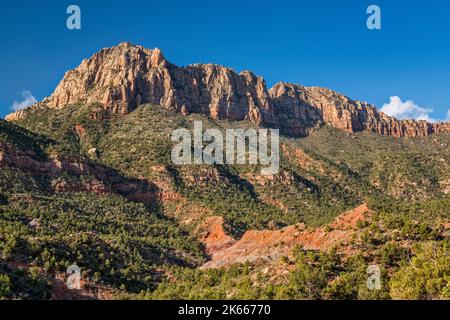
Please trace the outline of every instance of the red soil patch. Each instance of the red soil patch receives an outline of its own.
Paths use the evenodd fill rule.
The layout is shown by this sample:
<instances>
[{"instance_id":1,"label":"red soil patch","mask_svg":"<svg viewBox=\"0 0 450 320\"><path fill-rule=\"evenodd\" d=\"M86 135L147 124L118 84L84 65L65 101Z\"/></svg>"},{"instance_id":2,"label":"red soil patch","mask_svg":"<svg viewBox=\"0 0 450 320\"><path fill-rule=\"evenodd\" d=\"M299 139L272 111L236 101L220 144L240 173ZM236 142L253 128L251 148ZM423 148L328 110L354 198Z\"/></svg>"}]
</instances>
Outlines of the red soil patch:
<instances>
[{"instance_id":1,"label":"red soil patch","mask_svg":"<svg viewBox=\"0 0 450 320\"><path fill-rule=\"evenodd\" d=\"M78 136L82 138L83 137L86 135L86 131L84 127L82 125L78 124L77 123L74 127L74 130Z\"/></svg>"},{"instance_id":2,"label":"red soil patch","mask_svg":"<svg viewBox=\"0 0 450 320\"><path fill-rule=\"evenodd\" d=\"M237 241L226 235L222 234L223 230L223 220L217 220L211 226L210 236L202 239L212 256L212 260L203 265L202 268L217 268L227 266L236 263L250 262L262 259L266 261L276 261L282 256L287 256L292 248L296 246L301 246L305 249L310 250L321 250L325 251L349 241L356 230L357 221L364 221L372 211L365 205L362 205L337 217L333 222L326 226L310 230L305 228L303 224L292 225L279 230L273 231L269 230L257 231L251 230L246 232L241 239ZM228 245L221 245L226 242Z\"/></svg>"},{"instance_id":3,"label":"red soil patch","mask_svg":"<svg viewBox=\"0 0 450 320\"><path fill-rule=\"evenodd\" d=\"M207 219L202 227L206 229L203 233L200 240L204 243L208 253L213 254L220 251L230 247L237 241L230 236L225 233L224 228L224 221L223 217L214 216Z\"/></svg>"},{"instance_id":4,"label":"red soil patch","mask_svg":"<svg viewBox=\"0 0 450 320\"><path fill-rule=\"evenodd\" d=\"M365 204L360 206L337 217L330 225L330 227L338 229L356 229L358 221L365 221L367 213L371 211Z\"/></svg>"}]
</instances>

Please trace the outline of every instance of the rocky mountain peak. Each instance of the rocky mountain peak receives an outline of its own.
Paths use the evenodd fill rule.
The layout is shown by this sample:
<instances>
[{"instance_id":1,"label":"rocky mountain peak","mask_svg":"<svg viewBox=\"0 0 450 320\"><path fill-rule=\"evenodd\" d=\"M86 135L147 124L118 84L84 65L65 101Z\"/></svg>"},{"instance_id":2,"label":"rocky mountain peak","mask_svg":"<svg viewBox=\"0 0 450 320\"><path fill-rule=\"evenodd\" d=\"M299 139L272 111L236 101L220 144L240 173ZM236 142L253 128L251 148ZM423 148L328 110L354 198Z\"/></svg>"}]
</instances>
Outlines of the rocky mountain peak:
<instances>
[{"instance_id":1,"label":"rocky mountain peak","mask_svg":"<svg viewBox=\"0 0 450 320\"><path fill-rule=\"evenodd\" d=\"M76 68L67 72L51 96L45 99L42 104L55 108L60 108L71 104L100 102L106 110L119 114L128 114L141 104L150 103L185 114L194 113L204 114L216 119L243 120L247 119L261 125L279 128L285 133L298 136L308 135L311 131L324 125L329 125L352 133L357 131L368 130L381 134L400 137L405 136L426 136L433 133L450 132L450 123L435 124L419 121L400 121L377 111L375 107L365 102L356 101L329 89L317 87L307 87L295 84L280 82L268 90L264 79L247 70L237 74L233 69L213 64L194 64L184 67L178 67L168 62L158 48L150 49L124 42L116 46L103 49L86 59ZM22 111L11 115L6 119L13 120L24 116L27 112Z\"/></svg>"},{"instance_id":2,"label":"rocky mountain peak","mask_svg":"<svg viewBox=\"0 0 450 320\"><path fill-rule=\"evenodd\" d=\"M140 104L145 102L146 88L144 82L151 71L165 68L167 63L161 51L157 48L152 50L125 42L114 47L103 49L89 58L84 60L77 68L66 73L52 95L45 101L48 106L58 108L78 102L90 103L97 102L103 103L104 107L116 113L127 113Z\"/></svg>"}]
</instances>

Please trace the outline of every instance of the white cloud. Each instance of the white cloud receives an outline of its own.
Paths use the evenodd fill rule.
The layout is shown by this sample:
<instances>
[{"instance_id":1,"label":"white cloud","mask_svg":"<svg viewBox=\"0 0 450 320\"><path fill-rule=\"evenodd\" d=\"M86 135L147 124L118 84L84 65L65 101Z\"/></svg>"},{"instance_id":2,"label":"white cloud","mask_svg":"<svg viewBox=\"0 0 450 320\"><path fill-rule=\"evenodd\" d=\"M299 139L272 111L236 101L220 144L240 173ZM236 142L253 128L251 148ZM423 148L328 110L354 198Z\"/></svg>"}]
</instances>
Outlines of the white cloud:
<instances>
[{"instance_id":1,"label":"white cloud","mask_svg":"<svg viewBox=\"0 0 450 320\"><path fill-rule=\"evenodd\" d=\"M447 112L446 116L446 120L450 120L450 109L448 109Z\"/></svg>"},{"instance_id":2,"label":"white cloud","mask_svg":"<svg viewBox=\"0 0 450 320\"><path fill-rule=\"evenodd\" d=\"M32 94L30 91L24 90L21 94L23 100L18 102L19 101L14 101L12 108L15 111L17 111L25 108L37 102L37 100Z\"/></svg>"},{"instance_id":3,"label":"white cloud","mask_svg":"<svg viewBox=\"0 0 450 320\"><path fill-rule=\"evenodd\" d=\"M390 116L394 117L401 120L406 119L425 120L431 122L437 121L433 119L430 116L433 111L433 109L425 107L422 107L416 104L411 100L403 102L400 97L396 96L392 96L389 103L382 106L381 111L385 113Z\"/></svg>"}]
</instances>

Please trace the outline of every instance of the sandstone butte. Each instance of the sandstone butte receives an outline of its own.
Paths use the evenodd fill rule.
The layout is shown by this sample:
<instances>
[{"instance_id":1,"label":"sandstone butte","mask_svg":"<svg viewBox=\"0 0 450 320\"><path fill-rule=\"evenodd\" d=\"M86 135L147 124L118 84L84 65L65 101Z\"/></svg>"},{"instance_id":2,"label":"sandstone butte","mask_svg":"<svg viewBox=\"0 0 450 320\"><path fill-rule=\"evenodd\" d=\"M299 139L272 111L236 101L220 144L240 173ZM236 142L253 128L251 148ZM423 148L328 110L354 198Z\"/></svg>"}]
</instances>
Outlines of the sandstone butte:
<instances>
[{"instance_id":1,"label":"sandstone butte","mask_svg":"<svg viewBox=\"0 0 450 320\"><path fill-rule=\"evenodd\" d=\"M435 133L450 132L450 122L442 123L430 123L425 121L399 120L377 111L375 107L367 103L353 100L329 89L317 87L306 87L295 84L281 82L268 89L263 78L256 76L250 71L236 72L229 68L212 64L195 64L184 67L179 67L167 61L159 49L152 50L126 42L110 48L103 49L81 63L78 67L67 72L51 96L29 108L38 108L44 106L59 108L79 102L90 104L96 102L101 103L105 109L118 114L126 114L131 112L141 104L150 103L185 114L198 113L206 115L214 119L249 120L259 125L279 129L283 133L295 136L306 136L313 130L324 125L335 127L352 133L367 130L380 134L398 137L422 137ZM15 121L26 115L27 109L9 115L5 118L10 121Z\"/></svg>"}]
</instances>

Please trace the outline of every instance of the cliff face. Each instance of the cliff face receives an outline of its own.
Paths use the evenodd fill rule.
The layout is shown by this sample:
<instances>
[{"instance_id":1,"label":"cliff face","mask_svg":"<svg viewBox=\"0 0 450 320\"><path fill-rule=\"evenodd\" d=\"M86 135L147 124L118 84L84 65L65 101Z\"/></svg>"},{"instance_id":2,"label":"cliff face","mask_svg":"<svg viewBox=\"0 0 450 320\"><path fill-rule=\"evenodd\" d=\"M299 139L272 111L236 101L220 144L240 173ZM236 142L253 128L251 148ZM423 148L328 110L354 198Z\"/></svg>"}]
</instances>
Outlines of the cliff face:
<instances>
[{"instance_id":1,"label":"cliff face","mask_svg":"<svg viewBox=\"0 0 450 320\"><path fill-rule=\"evenodd\" d=\"M83 60L79 67L66 73L54 92L45 102L48 106L58 108L81 101L88 103L99 102L106 108L116 113L128 113L141 103L154 103L167 105L167 97L170 93L164 89L172 87L167 68L167 63L158 49L150 50L133 46L127 42L116 47L104 49L95 54L91 58Z\"/></svg>"},{"instance_id":2,"label":"cliff face","mask_svg":"<svg viewBox=\"0 0 450 320\"><path fill-rule=\"evenodd\" d=\"M360 131L367 130L383 135L399 137L408 136L406 137L427 136L436 133L450 132L450 123L430 123L425 121L399 120L377 111L375 107L365 102L355 101L329 89L317 87L305 87L298 85L286 83L279 83L269 90L276 116L279 120L280 127L287 131L306 135L316 127L326 124L352 133Z\"/></svg>"},{"instance_id":3,"label":"cliff face","mask_svg":"<svg viewBox=\"0 0 450 320\"><path fill-rule=\"evenodd\" d=\"M368 130L381 134L399 137L406 136L426 136L433 133L450 132L450 123L433 124L422 121L400 121L378 112L376 108L366 103L352 100L331 90L284 83L278 83L268 91L264 79L246 71L239 74L228 68L211 64L196 64L185 67L178 67L168 62L159 49L151 50L128 43L123 43L115 47L104 49L85 60L75 69L67 72L52 95L41 103L57 109L78 102L100 102L106 109L119 114L127 114L143 103L151 103L186 114L191 113L201 113L216 119L243 120L247 119L261 125L279 128L286 133L298 136L308 135L312 130L326 124L350 132ZM8 116L7 120L13 121L24 116L26 112L20 111Z\"/></svg>"},{"instance_id":4,"label":"cliff face","mask_svg":"<svg viewBox=\"0 0 450 320\"><path fill-rule=\"evenodd\" d=\"M258 123L262 122L260 114L270 110L270 99L263 79L255 76L251 72L236 73L231 69L210 64L199 64L180 68L167 62L159 49L150 50L139 46L134 46L128 43L123 43L116 47L101 50L90 58L83 61L79 67L66 73L63 79L54 92L45 102L49 106L58 108L81 101L88 103L99 102L106 108L115 113L124 114L131 112L139 105L145 103L153 103L169 109L184 113L200 113L208 115L215 119L243 120L247 118Z\"/></svg>"}]
</instances>

